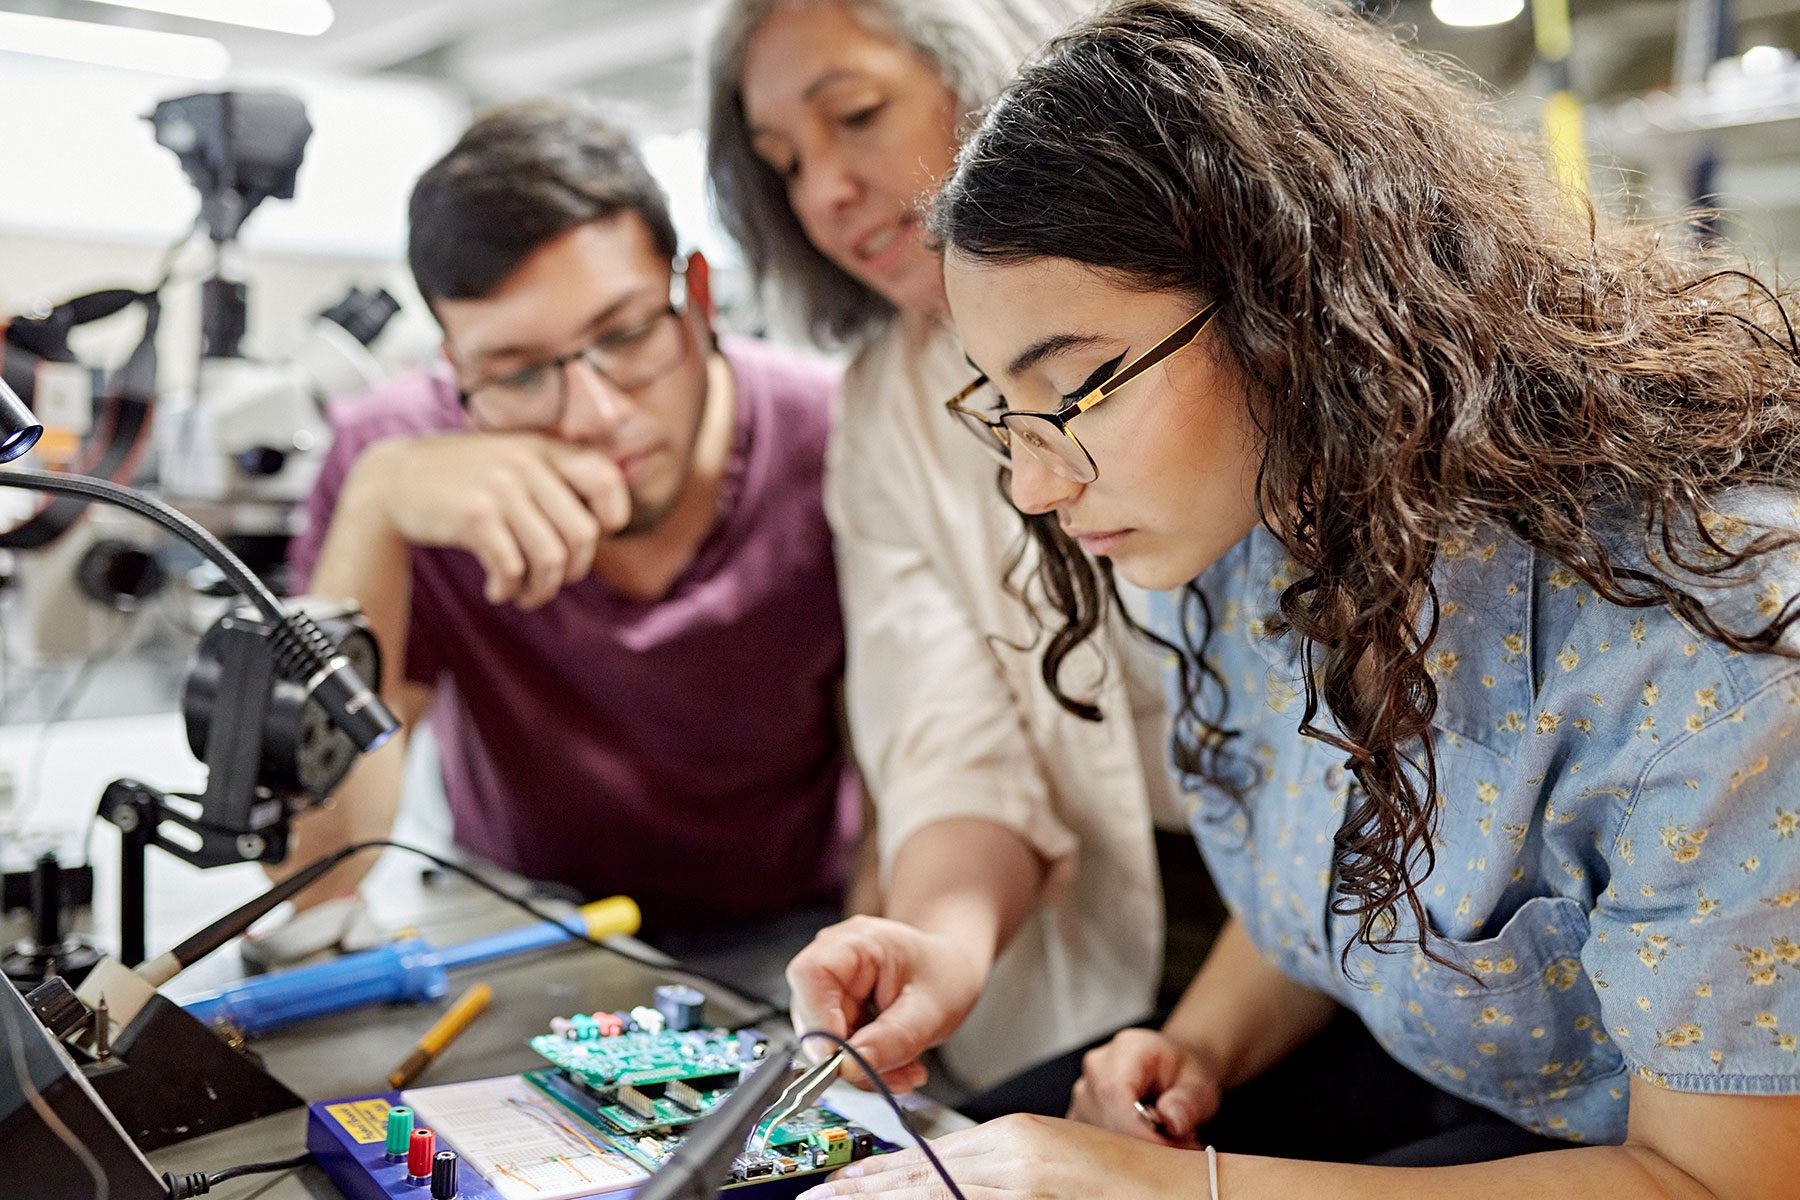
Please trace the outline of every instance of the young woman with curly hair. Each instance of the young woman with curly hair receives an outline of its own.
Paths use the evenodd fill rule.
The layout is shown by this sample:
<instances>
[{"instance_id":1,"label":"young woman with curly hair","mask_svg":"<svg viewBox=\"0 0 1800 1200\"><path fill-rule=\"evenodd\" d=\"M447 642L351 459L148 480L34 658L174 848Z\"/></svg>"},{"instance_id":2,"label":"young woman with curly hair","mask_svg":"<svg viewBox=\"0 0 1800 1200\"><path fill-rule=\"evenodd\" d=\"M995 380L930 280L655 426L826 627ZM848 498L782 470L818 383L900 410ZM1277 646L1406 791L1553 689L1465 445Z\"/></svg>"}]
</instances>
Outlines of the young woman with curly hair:
<instances>
[{"instance_id":1,"label":"young woman with curly hair","mask_svg":"<svg viewBox=\"0 0 1800 1200\"><path fill-rule=\"evenodd\" d=\"M1800 603L1800 359L1788 297L1680 237L1601 219L1553 185L1541 147L1501 125L1474 94L1348 11L1275 0L1127 0L1060 37L991 108L939 195L934 217L956 331L983 375L952 406L1009 463L1012 499L1067 572L1137 584L1170 591L1151 625L1172 651L1176 762L1193 803L1193 828L1235 919L1163 1027L1127 1031L1085 1056L1068 1122L1013 1116L942 1141L937 1148L968 1198L1206 1196L1289 1197L1792 1196L1800 1111ZM908 1155L874 1161L811 1195L945 1196ZM1379 1061L1317 1051L1345 1020L1372 1035ZM1067 631L1080 634L1099 610L1069 604Z\"/></svg>"}]
</instances>

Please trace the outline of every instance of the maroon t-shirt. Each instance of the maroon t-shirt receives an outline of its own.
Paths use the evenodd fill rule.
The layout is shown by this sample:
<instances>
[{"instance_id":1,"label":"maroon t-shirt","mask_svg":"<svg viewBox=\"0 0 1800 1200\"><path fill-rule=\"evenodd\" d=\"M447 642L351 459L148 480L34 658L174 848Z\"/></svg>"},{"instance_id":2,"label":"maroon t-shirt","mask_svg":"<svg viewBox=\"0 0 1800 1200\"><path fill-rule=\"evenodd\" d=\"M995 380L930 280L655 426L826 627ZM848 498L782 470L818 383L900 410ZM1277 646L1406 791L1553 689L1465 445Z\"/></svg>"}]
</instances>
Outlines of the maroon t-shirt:
<instances>
[{"instance_id":1,"label":"maroon t-shirt","mask_svg":"<svg viewBox=\"0 0 1800 1200\"><path fill-rule=\"evenodd\" d=\"M563 883L588 896L631 894L653 928L699 927L741 921L839 897L858 820L857 799L838 731L836 700L845 654L831 546L820 494L835 375L754 343L730 342L724 349L735 381L735 430L718 523L666 597L648 603L622 597L593 577L571 586L535 613L485 601L481 566L463 551L415 548L407 676L439 689L431 715L458 845L529 877ZM334 441L308 505L309 525L290 555L298 580L309 578L340 490L353 460L374 440L468 428L447 370L440 367L332 406Z\"/></svg>"}]
</instances>

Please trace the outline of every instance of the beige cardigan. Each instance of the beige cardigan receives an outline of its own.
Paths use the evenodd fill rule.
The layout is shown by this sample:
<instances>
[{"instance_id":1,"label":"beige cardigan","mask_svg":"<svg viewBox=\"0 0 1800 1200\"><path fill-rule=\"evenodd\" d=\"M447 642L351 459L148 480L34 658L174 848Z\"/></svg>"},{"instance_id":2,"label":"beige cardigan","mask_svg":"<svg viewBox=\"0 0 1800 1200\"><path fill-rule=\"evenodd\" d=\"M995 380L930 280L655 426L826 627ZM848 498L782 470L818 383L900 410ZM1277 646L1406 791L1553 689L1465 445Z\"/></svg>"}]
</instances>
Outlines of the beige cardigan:
<instances>
[{"instance_id":1,"label":"beige cardigan","mask_svg":"<svg viewBox=\"0 0 1800 1200\"><path fill-rule=\"evenodd\" d=\"M1041 680L1034 631L1024 606L1001 587L1002 574L1024 537L1020 519L998 490L996 464L941 404L973 375L953 335L935 322L897 321L862 350L846 374L842 408L828 453L826 504L836 543L848 644L847 706L855 751L877 808L884 880L899 846L919 827L952 817L982 817L1016 830L1053 866L1047 896L1000 958L981 1003L943 1052L947 1066L970 1086L983 1087L1043 1058L1073 1047L1150 1011L1160 962L1163 916L1152 831L1154 814L1167 824L1175 803L1162 756L1166 727L1157 664L1149 648L1120 628L1105 629L1064 668L1075 694L1097 699L1106 719L1088 723L1062 710Z\"/></svg>"}]
</instances>

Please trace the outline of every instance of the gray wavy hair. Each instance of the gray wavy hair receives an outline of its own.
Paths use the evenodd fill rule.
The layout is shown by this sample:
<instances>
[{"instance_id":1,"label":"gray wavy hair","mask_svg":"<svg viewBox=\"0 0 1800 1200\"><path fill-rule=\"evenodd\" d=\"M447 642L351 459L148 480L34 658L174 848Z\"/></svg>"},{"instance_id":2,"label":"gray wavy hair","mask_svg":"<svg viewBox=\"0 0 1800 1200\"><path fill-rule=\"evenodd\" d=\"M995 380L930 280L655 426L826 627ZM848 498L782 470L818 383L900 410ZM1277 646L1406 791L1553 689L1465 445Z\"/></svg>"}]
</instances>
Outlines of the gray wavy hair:
<instances>
[{"instance_id":1,"label":"gray wavy hair","mask_svg":"<svg viewBox=\"0 0 1800 1200\"><path fill-rule=\"evenodd\" d=\"M759 291L779 293L796 304L813 341L823 346L840 345L865 335L892 315L892 305L827 259L809 240L792 209L783 180L754 152L741 101L741 87L749 44L772 15L788 7L838 5L851 10L868 29L908 44L937 69L969 117L978 113L1009 83L1024 60L1046 40L1093 6L1074 0L723 0L715 15L705 60L708 125L707 165L714 204L722 224L739 244Z\"/></svg>"}]
</instances>

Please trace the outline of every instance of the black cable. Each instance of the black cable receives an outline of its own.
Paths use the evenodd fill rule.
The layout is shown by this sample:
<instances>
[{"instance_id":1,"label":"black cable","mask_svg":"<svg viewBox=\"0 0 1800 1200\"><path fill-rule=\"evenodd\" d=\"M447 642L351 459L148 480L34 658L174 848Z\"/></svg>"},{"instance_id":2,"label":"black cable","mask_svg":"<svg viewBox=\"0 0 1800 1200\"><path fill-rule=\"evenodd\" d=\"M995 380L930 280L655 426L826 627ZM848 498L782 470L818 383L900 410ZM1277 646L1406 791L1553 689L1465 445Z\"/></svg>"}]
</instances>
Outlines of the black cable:
<instances>
[{"instance_id":1,"label":"black cable","mask_svg":"<svg viewBox=\"0 0 1800 1200\"><path fill-rule=\"evenodd\" d=\"M96 477L9 468L0 472L0 486L111 504L147 519L197 549L222 572L238 594L248 599L272 626L272 644L277 664L290 678L306 681L331 722L363 751L370 751L398 730L398 723L369 683L363 682L311 616L301 608L286 609L265 583L206 529L176 508L133 489Z\"/></svg>"},{"instance_id":2,"label":"black cable","mask_svg":"<svg viewBox=\"0 0 1800 1200\"><path fill-rule=\"evenodd\" d=\"M289 1159L239 1165L217 1173L198 1173L184 1174L164 1173L163 1180L168 1200L186 1200L208 1194L211 1188L228 1181L249 1175L273 1173L296 1169L312 1161L312 1153L305 1152Z\"/></svg>"},{"instance_id":3,"label":"black cable","mask_svg":"<svg viewBox=\"0 0 1800 1200\"><path fill-rule=\"evenodd\" d=\"M966 1200L940 1159L927 1141L912 1124L909 1116L890 1089L868 1062L844 1037L822 1030L811 1030L798 1035L797 1044L812 1038L821 1038L832 1042L850 1057L874 1085L899 1120L902 1126L936 1171L954 1200Z\"/></svg>"},{"instance_id":4,"label":"black cable","mask_svg":"<svg viewBox=\"0 0 1800 1200\"><path fill-rule=\"evenodd\" d=\"M571 940L579 941L658 972L685 976L742 997L763 1009L742 1020L741 1025L753 1025L782 1013L785 1007L744 986L700 970L664 963L626 950L568 926L565 919L511 893L467 867L412 844L386 839L372 839L352 844L318 858L249 903L185 940L170 953L185 967L239 933L250 923L348 858L367 849L390 848L409 852L465 879L538 920L553 923ZM254 914L244 921L238 914Z\"/></svg>"},{"instance_id":5,"label":"black cable","mask_svg":"<svg viewBox=\"0 0 1800 1200\"><path fill-rule=\"evenodd\" d=\"M296 1169L307 1164L312 1158L311 1152L305 1152L285 1160L240 1165L209 1176L209 1184L215 1186L226 1181L248 1175L268 1173Z\"/></svg>"},{"instance_id":6,"label":"black cable","mask_svg":"<svg viewBox=\"0 0 1800 1200\"><path fill-rule=\"evenodd\" d=\"M247 569L206 529L174 508L155 502L126 487L83 475L50 473L14 468L0 472L0 487L10 487L87 500L97 500L124 508L158 525L199 550L222 571L238 593L249 599L266 618L280 626L291 618L264 582Z\"/></svg>"},{"instance_id":7,"label":"black cable","mask_svg":"<svg viewBox=\"0 0 1800 1200\"><path fill-rule=\"evenodd\" d=\"M737 995L761 1007L761 1011L741 1020L740 1025L754 1025L784 1012L783 1006L747 987L697 969L666 963L632 952L568 927L564 920L482 877L478 872L413 845L389 840L372 840L360 846L382 846L407 851L431 861L434 865L459 875L483 889L541 921L554 923L568 937L650 969L682 975Z\"/></svg>"}]
</instances>

